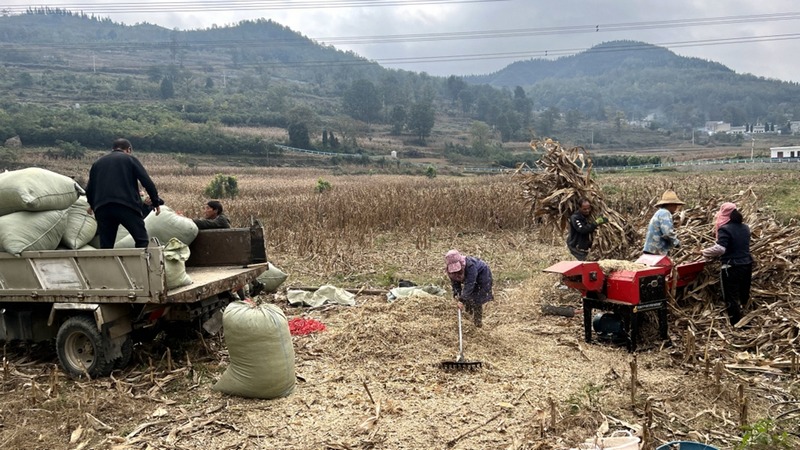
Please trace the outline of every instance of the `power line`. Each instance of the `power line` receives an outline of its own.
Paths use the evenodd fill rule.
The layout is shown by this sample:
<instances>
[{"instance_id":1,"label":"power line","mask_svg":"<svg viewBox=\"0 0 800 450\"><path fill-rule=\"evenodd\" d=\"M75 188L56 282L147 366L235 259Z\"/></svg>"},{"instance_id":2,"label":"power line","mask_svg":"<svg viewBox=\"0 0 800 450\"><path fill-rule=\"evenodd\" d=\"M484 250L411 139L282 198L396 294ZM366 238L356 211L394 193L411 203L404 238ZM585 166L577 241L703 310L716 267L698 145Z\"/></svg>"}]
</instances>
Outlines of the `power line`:
<instances>
[{"instance_id":1,"label":"power line","mask_svg":"<svg viewBox=\"0 0 800 450\"><path fill-rule=\"evenodd\" d=\"M55 6L49 5L14 4L6 5L0 5L0 11L6 11L10 13L23 13L31 9L59 9L80 11L86 13L135 13L146 12L161 13L212 11L270 10L305 9L326 9L376 7L461 4L506 2L510 0L315 0L293 1L249 0L221 0L191 1L175 1L144 3L137 2L87 3L66 3Z\"/></svg>"},{"instance_id":2,"label":"power line","mask_svg":"<svg viewBox=\"0 0 800 450\"><path fill-rule=\"evenodd\" d=\"M330 44L347 44L351 45L366 44L453 40L499 38L511 38L527 36L541 36L605 32L633 31L653 29L735 24L743 23L783 21L800 19L800 13L796 12L783 13L717 17L696 19L683 19L659 21L650 21L589 25L579 25L498 30L489 30L437 33L426 33L395 35L358 36L346 37L309 37Z\"/></svg>"}]
</instances>

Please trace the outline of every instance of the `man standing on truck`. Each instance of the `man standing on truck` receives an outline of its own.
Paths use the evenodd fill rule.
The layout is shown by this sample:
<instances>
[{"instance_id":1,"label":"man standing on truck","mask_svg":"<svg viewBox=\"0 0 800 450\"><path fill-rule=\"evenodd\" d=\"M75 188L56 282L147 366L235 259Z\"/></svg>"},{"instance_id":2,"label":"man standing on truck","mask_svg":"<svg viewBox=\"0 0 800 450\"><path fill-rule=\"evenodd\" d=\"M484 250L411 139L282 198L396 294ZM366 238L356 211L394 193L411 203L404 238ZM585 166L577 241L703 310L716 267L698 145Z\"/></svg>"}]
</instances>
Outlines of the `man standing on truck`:
<instances>
[{"instance_id":1,"label":"man standing on truck","mask_svg":"<svg viewBox=\"0 0 800 450\"><path fill-rule=\"evenodd\" d=\"M101 249L113 248L119 224L126 228L135 242L135 248L147 247L148 237L142 214L142 203L138 184L141 183L151 200L156 216L160 213L161 202L155 185L139 160L133 156L131 143L126 139L119 138L113 142L112 151L95 161L90 170L86 193L90 205L89 213L94 214L97 221Z\"/></svg>"},{"instance_id":2,"label":"man standing on truck","mask_svg":"<svg viewBox=\"0 0 800 450\"><path fill-rule=\"evenodd\" d=\"M223 213L223 207L220 201L214 200L210 200L203 208L203 212L204 218L200 219L192 219L194 223L198 226L198 229L211 229L230 228L230 223L227 217Z\"/></svg>"}]
</instances>

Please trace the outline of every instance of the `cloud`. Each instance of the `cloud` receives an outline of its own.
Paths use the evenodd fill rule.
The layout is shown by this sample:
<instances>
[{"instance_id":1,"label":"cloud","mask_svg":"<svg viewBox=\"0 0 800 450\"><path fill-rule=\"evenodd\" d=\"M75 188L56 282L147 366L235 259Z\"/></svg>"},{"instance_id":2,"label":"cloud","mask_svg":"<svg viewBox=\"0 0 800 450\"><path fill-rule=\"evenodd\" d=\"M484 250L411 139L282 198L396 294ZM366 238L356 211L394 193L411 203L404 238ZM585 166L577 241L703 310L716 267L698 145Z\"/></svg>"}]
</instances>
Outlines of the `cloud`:
<instances>
[{"instance_id":1,"label":"cloud","mask_svg":"<svg viewBox=\"0 0 800 450\"><path fill-rule=\"evenodd\" d=\"M95 14L130 24L146 21L172 29L195 29L231 25L243 20L270 19L304 35L324 42L329 38L361 37L359 42L331 44L340 49L348 50L389 67L428 72L433 75L462 75L494 72L517 60L529 59L545 51L550 55L560 50L581 51L601 43L619 39L640 41L666 46L678 54L720 62L738 72L800 82L799 64L791 56L797 52L800 35L795 33L800 17L787 15L797 8L793 0L775 0L768 2L733 0L717 3L700 0L675 0L671 2L643 2L639 0L561 0L557 2L536 0L485 1L431 5L405 3L397 6L324 7L326 3L320 0L315 8L250 10L231 2L227 11L169 11L171 3L154 1L132 4L125 13ZM402 42L382 42L375 37L408 36ZM49 7L69 6L68 0L50 0ZM725 40L760 37L757 42L725 42ZM496 37L500 31L517 32L516 36ZM466 60L453 60L460 55L479 55ZM87 10L90 5L110 5L104 2L82 3ZM455 33L462 35L462 39L452 39ZM202 3L193 4L193 8L202 8ZM447 38L436 36L448 32ZM513 58L502 56L514 52ZM402 57L403 64L395 64Z\"/></svg>"}]
</instances>

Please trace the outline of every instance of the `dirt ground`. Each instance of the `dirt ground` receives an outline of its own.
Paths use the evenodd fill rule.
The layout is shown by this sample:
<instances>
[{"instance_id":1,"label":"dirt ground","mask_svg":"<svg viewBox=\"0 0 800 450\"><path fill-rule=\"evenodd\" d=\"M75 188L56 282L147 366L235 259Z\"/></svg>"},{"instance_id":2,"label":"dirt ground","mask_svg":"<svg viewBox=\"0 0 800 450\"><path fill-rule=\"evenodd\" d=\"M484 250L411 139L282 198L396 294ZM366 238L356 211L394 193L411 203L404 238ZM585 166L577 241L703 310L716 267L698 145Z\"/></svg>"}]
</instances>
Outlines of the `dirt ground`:
<instances>
[{"instance_id":1,"label":"dirt ground","mask_svg":"<svg viewBox=\"0 0 800 450\"><path fill-rule=\"evenodd\" d=\"M645 427L651 435L651 448L671 440L697 440L728 450L739 440L743 397L750 422L765 416L771 403L787 397L791 380L771 373L751 374L691 365L680 352L681 329L670 329L675 345L663 347L651 332L646 334L641 350L633 354L611 344L585 344L581 316L567 317L541 314L543 303L580 307L578 293L559 289L557 275L537 272L527 279L496 285L495 300L486 307L483 329L466 320L463 327L466 358L482 362L481 370L458 372L443 371L439 362L454 360L457 354L456 310L448 296L407 297L390 303L384 295L357 295L355 307L331 306L315 309L289 307L282 293L258 296L256 301L277 304L291 318L300 316L319 320L326 325L326 331L293 338L297 381L293 394L284 398L262 401L219 394L211 388L228 365L227 352L221 337L184 339L162 334L155 342L136 346L133 365L104 379L78 382L64 378L51 348L5 346L0 409L0 448L90 449L568 449L600 432L622 430L641 435ZM528 251L554 263L565 256L563 249L531 242ZM284 258L279 262L285 272L301 271L303 261Z\"/></svg>"}]
</instances>

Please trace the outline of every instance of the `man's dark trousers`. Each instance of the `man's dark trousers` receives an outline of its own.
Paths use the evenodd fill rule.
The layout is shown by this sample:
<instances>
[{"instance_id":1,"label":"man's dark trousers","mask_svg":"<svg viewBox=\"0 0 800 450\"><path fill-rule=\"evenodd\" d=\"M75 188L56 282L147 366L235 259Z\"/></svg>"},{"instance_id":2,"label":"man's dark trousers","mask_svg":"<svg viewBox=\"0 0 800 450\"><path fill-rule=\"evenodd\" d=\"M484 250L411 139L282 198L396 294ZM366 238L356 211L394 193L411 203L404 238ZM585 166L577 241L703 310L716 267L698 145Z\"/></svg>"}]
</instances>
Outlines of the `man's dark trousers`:
<instances>
[{"instance_id":1,"label":"man's dark trousers","mask_svg":"<svg viewBox=\"0 0 800 450\"><path fill-rule=\"evenodd\" d=\"M135 242L135 247L140 248L146 247L148 243L148 236L141 210L136 210L120 204L111 203L94 212L98 225L98 232L100 239L100 247L103 249L113 248L119 226L121 225L128 230Z\"/></svg>"}]
</instances>

